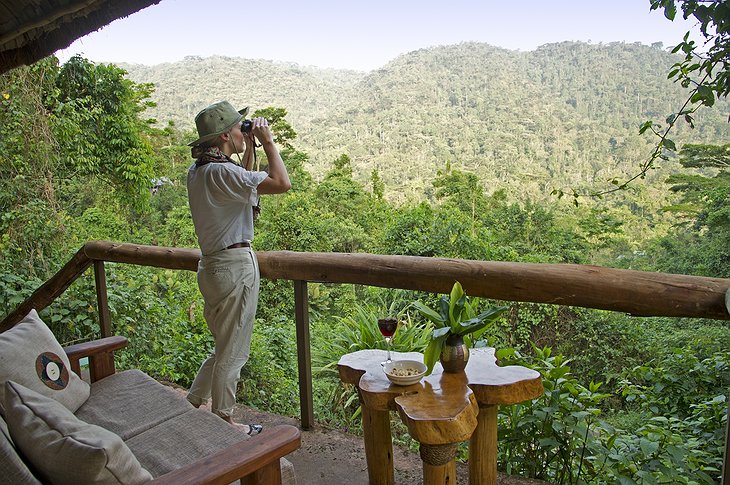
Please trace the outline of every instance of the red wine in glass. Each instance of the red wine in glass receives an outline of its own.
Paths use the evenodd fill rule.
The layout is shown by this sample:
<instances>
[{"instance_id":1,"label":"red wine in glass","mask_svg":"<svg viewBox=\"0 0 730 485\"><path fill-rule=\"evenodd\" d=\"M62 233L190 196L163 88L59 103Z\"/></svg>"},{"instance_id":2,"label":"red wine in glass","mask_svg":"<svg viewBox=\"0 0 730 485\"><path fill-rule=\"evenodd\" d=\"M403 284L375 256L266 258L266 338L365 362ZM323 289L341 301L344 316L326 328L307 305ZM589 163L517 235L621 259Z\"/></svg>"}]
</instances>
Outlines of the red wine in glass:
<instances>
[{"instance_id":1,"label":"red wine in glass","mask_svg":"<svg viewBox=\"0 0 730 485\"><path fill-rule=\"evenodd\" d=\"M397 329L397 323L396 319L392 318L387 318L383 319L379 319L378 324L381 334L385 337L392 337Z\"/></svg>"},{"instance_id":2,"label":"red wine in glass","mask_svg":"<svg viewBox=\"0 0 730 485\"><path fill-rule=\"evenodd\" d=\"M397 320L394 318L384 318L378 320L378 326L381 333L385 338L387 346L387 360L383 364L387 362L391 362L391 358L390 351L391 340L397 329Z\"/></svg>"}]
</instances>

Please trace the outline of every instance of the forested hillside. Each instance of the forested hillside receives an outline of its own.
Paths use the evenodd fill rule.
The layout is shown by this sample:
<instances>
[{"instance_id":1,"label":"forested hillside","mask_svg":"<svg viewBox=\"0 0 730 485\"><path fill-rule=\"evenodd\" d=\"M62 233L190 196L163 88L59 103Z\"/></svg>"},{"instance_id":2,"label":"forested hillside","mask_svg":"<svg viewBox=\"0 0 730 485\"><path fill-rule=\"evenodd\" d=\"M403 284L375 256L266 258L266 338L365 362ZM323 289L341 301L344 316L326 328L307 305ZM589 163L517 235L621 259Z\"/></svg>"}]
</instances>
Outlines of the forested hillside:
<instances>
[{"instance_id":1,"label":"forested hillside","mask_svg":"<svg viewBox=\"0 0 730 485\"><path fill-rule=\"evenodd\" d=\"M573 42L545 45L532 52L516 52L476 43L429 48L402 55L380 69L367 73L318 69L288 64L220 57L202 58L189 57L178 63L151 66L123 65L133 81L155 83L153 98L158 106L148 112L162 124L172 120L181 128L192 128L194 114L211 101L223 98L258 109L267 106L286 106L289 120L299 135L297 146L310 155L307 167L315 178L322 179L332 160L344 152L351 157L355 179L365 183L376 169L386 186L386 197L391 201L420 200L430 196L430 181L448 161L454 167L472 172L489 188L507 187L516 199L525 196L543 200L554 188L605 188L611 178L636 173L638 164L649 156L655 139L637 134L639 125L648 119L661 120L681 107L686 95L682 88L666 79L666 73L677 58L656 46L617 43L600 45ZM678 125L675 141L720 142L730 139L730 128L726 120L729 105L724 101L714 110L699 111L696 130ZM679 166L670 162L649 177L660 181ZM664 200L666 192L654 189L651 197Z\"/></svg>"}]
</instances>

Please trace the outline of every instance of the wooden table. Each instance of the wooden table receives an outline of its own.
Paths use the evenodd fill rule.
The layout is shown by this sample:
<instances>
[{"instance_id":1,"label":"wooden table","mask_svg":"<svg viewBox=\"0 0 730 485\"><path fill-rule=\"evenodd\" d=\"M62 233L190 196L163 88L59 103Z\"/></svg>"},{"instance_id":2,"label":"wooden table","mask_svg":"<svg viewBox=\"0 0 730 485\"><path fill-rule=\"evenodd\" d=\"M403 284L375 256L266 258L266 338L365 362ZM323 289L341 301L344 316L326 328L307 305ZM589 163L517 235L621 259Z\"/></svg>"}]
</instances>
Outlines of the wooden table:
<instances>
[{"instance_id":1,"label":"wooden table","mask_svg":"<svg viewBox=\"0 0 730 485\"><path fill-rule=\"evenodd\" d=\"M538 397L544 392L539 372L519 366L497 367L494 348L470 349L470 359L464 372L455 374L445 373L438 362L431 375L410 386L396 386L387 379L380 364L386 357L386 352L381 350L364 350L344 355L337 364L341 381L357 386L362 409L362 422L370 485L393 485L394 479L389 411L396 410L412 437L420 443L425 485L456 483L456 471L455 460L458 443L469 440L469 475L471 484L495 485L497 475L497 405L509 405ZM423 354L391 352L393 360L406 359L423 361Z\"/></svg>"}]
</instances>

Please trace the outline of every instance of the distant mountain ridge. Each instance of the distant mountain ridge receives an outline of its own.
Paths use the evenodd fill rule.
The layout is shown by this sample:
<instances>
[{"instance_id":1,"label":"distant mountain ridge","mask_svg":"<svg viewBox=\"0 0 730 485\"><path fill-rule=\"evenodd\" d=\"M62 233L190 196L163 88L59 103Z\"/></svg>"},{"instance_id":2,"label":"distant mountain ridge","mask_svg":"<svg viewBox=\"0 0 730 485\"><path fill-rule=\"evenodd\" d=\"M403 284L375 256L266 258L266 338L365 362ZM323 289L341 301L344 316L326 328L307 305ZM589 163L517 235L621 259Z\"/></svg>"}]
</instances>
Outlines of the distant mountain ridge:
<instances>
[{"instance_id":1,"label":"distant mountain ridge","mask_svg":"<svg viewBox=\"0 0 730 485\"><path fill-rule=\"evenodd\" d=\"M638 135L638 126L647 119L661 120L682 105L688 92L665 78L667 71L678 58L656 47L639 44L564 42L545 45L531 52L511 51L476 42L422 49L399 56L380 69L368 73L298 66L290 63L223 57L188 57L179 62L154 66L122 65L134 82L152 82L157 87L153 99L158 105L148 113L162 123L173 120L180 128L193 128L193 115L213 100L228 99L238 106L250 105L254 109L270 106L284 107L299 137L294 144L310 156L310 170L316 178L324 175L336 157L345 152L352 158L355 177L365 183L377 169L394 201L430 197L430 180L447 164L476 173L487 187L502 187L539 199L555 188L603 184L612 177L634 172L639 163L649 155L654 138ZM730 138L727 117L729 103L720 101L712 110L700 110L695 131L678 125L674 141L725 143ZM677 165L667 163L654 176L663 177Z\"/></svg>"}]
</instances>

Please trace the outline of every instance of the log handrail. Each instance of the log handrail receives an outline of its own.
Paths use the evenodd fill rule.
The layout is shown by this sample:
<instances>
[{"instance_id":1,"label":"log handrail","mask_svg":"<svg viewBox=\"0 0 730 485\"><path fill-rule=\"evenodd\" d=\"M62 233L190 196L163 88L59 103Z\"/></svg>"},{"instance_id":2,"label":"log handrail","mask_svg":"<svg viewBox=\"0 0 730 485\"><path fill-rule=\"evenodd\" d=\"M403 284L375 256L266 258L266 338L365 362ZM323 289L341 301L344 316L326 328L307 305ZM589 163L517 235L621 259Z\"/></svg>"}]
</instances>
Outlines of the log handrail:
<instances>
[{"instance_id":1,"label":"log handrail","mask_svg":"<svg viewBox=\"0 0 730 485\"><path fill-rule=\"evenodd\" d=\"M725 304L725 295L730 287L730 279L704 277L608 268L588 265L498 262L407 256L389 256L358 253L300 253L283 251L279 252L258 253L262 276L272 279L283 279L355 284L441 293L450 292L454 282L459 281L468 295L500 300L557 304L623 312L638 316L663 316L703 318L730 320L730 313Z\"/></svg>"},{"instance_id":2,"label":"log handrail","mask_svg":"<svg viewBox=\"0 0 730 485\"><path fill-rule=\"evenodd\" d=\"M730 320L730 311L724 302L730 289L730 279L617 269L589 265L495 262L440 258L377 255L361 253L308 253L285 251L257 252L262 277L270 279L355 284L443 293L449 293L454 281L460 281L468 295L501 300L544 303L617 311L639 316L664 316L704 318ZM83 246L66 265L4 319L0 324L0 332L12 326L33 308L39 311L46 307L95 261L116 262L171 269L196 271L200 250L140 245L102 241L90 241Z\"/></svg>"}]
</instances>

